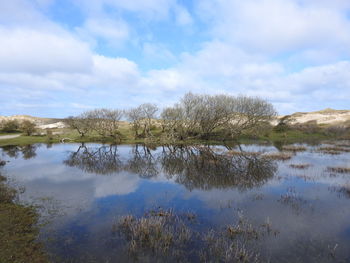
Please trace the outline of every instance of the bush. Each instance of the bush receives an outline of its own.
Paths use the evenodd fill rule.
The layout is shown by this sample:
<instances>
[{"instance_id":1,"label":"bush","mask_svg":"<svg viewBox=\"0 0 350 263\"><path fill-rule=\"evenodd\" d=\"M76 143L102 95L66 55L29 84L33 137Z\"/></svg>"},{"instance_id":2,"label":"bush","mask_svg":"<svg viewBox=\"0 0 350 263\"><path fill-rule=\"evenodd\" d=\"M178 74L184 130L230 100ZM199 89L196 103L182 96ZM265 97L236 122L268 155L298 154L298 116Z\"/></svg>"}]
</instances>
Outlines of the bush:
<instances>
[{"instance_id":1,"label":"bush","mask_svg":"<svg viewBox=\"0 0 350 263\"><path fill-rule=\"evenodd\" d=\"M3 132L7 132L9 133L18 131L18 130L20 126L17 120L8 120L10 121L5 121L3 124L2 130Z\"/></svg>"},{"instance_id":2,"label":"bush","mask_svg":"<svg viewBox=\"0 0 350 263\"><path fill-rule=\"evenodd\" d=\"M53 133L51 129L46 129L46 134L49 141L52 141L54 138Z\"/></svg>"},{"instance_id":3,"label":"bush","mask_svg":"<svg viewBox=\"0 0 350 263\"><path fill-rule=\"evenodd\" d=\"M23 121L21 125L21 129L25 134L29 136L33 134L35 131L35 124L32 122L28 120L24 120L26 121Z\"/></svg>"},{"instance_id":4,"label":"bush","mask_svg":"<svg viewBox=\"0 0 350 263\"><path fill-rule=\"evenodd\" d=\"M335 126L332 126L325 128L324 133L329 136L342 136L346 135L350 133L350 128L343 125L339 125Z\"/></svg>"},{"instance_id":5,"label":"bush","mask_svg":"<svg viewBox=\"0 0 350 263\"><path fill-rule=\"evenodd\" d=\"M291 129L291 127L290 125L292 121L292 117L290 115L286 115L280 119L278 124L273 128L273 131L278 132L285 132Z\"/></svg>"},{"instance_id":6,"label":"bush","mask_svg":"<svg viewBox=\"0 0 350 263\"><path fill-rule=\"evenodd\" d=\"M293 129L304 132L305 133L316 133L320 131L320 127L317 125L317 121L311 121L304 123L300 124L296 124L292 126Z\"/></svg>"}]
</instances>

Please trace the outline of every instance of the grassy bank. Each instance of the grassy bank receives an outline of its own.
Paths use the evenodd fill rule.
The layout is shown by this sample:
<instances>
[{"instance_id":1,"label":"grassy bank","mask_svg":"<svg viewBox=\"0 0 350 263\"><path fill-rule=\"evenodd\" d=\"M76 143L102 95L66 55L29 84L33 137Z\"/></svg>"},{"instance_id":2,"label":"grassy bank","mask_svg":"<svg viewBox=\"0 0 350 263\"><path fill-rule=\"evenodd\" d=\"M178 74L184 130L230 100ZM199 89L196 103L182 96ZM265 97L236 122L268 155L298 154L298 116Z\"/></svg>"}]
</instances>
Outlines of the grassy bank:
<instances>
[{"instance_id":1,"label":"grassy bank","mask_svg":"<svg viewBox=\"0 0 350 263\"><path fill-rule=\"evenodd\" d=\"M328 140L339 139L337 136L327 135L321 132L315 133L306 133L296 130L292 130L284 132L276 132L272 131L271 133L259 136L255 136L243 135L235 140L230 139L224 140L219 136L214 137L207 140L195 139L180 140L175 142L171 140L168 140L163 138L160 130L153 131L154 137L150 139L145 139L141 138L135 139L130 130L124 128L121 131L120 136L120 140L116 140L112 138L105 138L96 134L92 134L82 137L75 131L67 129L54 131L54 135L50 136L44 135L28 136L22 135L18 137L9 139L0 139L0 146L15 145L25 145L39 143L48 143L71 142L84 143L92 142L101 143L128 144L141 143L164 144L220 144L234 142L248 143L253 142L260 142L279 143L286 144L302 142L318 142L324 140Z\"/></svg>"},{"instance_id":2,"label":"grassy bank","mask_svg":"<svg viewBox=\"0 0 350 263\"><path fill-rule=\"evenodd\" d=\"M9 187L6 183L6 178L0 174L0 251L0 263L11 263L34 262L34 263L49 262L42 250L42 245L36 241L39 231L36 225L38 220L38 216L34 207L27 207L16 203L15 200L17 195L17 191Z\"/></svg>"}]
</instances>

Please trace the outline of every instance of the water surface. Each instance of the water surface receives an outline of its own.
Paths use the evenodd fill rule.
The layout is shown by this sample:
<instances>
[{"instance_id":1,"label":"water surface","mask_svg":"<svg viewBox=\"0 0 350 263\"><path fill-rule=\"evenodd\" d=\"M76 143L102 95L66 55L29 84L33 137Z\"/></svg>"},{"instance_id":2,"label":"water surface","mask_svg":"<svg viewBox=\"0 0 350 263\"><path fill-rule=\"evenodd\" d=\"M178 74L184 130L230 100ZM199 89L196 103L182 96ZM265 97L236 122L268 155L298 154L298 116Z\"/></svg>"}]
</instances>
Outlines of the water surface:
<instances>
[{"instance_id":1,"label":"water surface","mask_svg":"<svg viewBox=\"0 0 350 263\"><path fill-rule=\"evenodd\" d=\"M42 218L41 237L53 261L86 262L108 262L133 261L125 247L125 242L114 231L118 219L125 215L143 216L147 211L158 209L171 209L179 213L190 213L196 215L196 223L191 226L201 233L213 229L222 229L236 221L242 215L254 225L260 225L269 222L273 231L258 242L255 248L263 261L280 262L350 262L350 174L329 171L328 167L349 167L350 155L348 151L340 151L337 155L320 152L320 145L306 147L307 151L293 152L291 159L284 161L274 160L264 157L266 152L279 152L273 145L246 145L230 148L222 146L180 147L173 146L150 148L140 145L126 145L116 146L93 144L63 144L47 145L41 144L29 146L9 146L1 148L2 159L9 161L3 170L12 184L24 188L20 195L20 202L38 205ZM291 167L291 165L307 164L301 169ZM148 261L142 257L140 261Z\"/></svg>"}]
</instances>

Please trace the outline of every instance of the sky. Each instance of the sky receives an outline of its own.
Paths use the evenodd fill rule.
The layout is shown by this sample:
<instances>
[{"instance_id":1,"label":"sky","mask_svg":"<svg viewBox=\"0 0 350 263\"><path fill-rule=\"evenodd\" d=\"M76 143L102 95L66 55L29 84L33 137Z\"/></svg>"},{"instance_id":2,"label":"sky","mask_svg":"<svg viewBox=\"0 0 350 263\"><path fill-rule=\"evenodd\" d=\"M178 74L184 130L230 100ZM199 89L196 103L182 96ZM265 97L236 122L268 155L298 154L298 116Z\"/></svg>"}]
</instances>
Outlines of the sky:
<instances>
[{"instance_id":1,"label":"sky","mask_svg":"<svg viewBox=\"0 0 350 263\"><path fill-rule=\"evenodd\" d=\"M84 111L100 107L126 109L148 102L155 103L161 108L174 104L187 92L199 93L258 96L271 102L280 114L289 114L295 112L320 110L325 108L350 109L350 0L100 0L0 0L0 115L26 114L44 117L64 117L78 114Z\"/></svg>"}]
</instances>

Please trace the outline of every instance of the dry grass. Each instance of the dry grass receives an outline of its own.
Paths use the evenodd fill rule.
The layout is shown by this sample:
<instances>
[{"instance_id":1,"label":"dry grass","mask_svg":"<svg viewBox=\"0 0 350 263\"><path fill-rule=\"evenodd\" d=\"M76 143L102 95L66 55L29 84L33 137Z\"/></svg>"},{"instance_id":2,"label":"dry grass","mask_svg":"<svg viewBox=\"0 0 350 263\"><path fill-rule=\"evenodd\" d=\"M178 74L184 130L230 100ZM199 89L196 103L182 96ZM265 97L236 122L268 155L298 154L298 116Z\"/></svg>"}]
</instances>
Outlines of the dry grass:
<instances>
[{"instance_id":1,"label":"dry grass","mask_svg":"<svg viewBox=\"0 0 350 263\"><path fill-rule=\"evenodd\" d=\"M339 193L341 193L348 198L350 198L350 185L348 182L348 184L341 186L338 190Z\"/></svg>"},{"instance_id":2,"label":"dry grass","mask_svg":"<svg viewBox=\"0 0 350 263\"><path fill-rule=\"evenodd\" d=\"M131 215L127 215L120 220L117 227L121 233L125 236L128 241L128 252L135 256L142 251L152 251L155 255L163 254L167 254L171 252L170 249L174 248L178 249L185 245L190 239L192 234L190 230L178 216L174 214L172 210L158 210L156 211L151 211L141 218L137 218Z\"/></svg>"},{"instance_id":3,"label":"dry grass","mask_svg":"<svg viewBox=\"0 0 350 263\"><path fill-rule=\"evenodd\" d=\"M287 146L283 146L282 149L286 151L297 152L305 151L308 149L304 146L298 145L285 145Z\"/></svg>"},{"instance_id":4,"label":"dry grass","mask_svg":"<svg viewBox=\"0 0 350 263\"><path fill-rule=\"evenodd\" d=\"M329 172L336 173L346 174L350 174L350 167L327 167L327 171Z\"/></svg>"},{"instance_id":5,"label":"dry grass","mask_svg":"<svg viewBox=\"0 0 350 263\"><path fill-rule=\"evenodd\" d=\"M345 147L335 146L326 146L324 147L320 147L319 150L322 151L331 151L346 152L350 152L350 149Z\"/></svg>"},{"instance_id":6,"label":"dry grass","mask_svg":"<svg viewBox=\"0 0 350 263\"><path fill-rule=\"evenodd\" d=\"M250 152L244 151L228 150L230 151L226 151L225 154L229 156L241 155L248 156L258 156L262 154L261 152Z\"/></svg>"},{"instance_id":7,"label":"dry grass","mask_svg":"<svg viewBox=\"0 0 350 263\"><path fill-rule=\"evenodd\" d=\"M306 169L310 167L312 165L308 164L290 164L289 167L296 169Z\"/></svg>"},{"instance_id":8,"label":"dry grass","mask_svg":"<svg viewBox=\"0 0 350 263\"><path fill-rule=\"evenodd\" d=\"M306 204L306 201L301 197L299 193L297 193L294 187L289 187L291 188L288 188L286 193L281 195L279 200L278 201L283 204L288 205L296 211L299 212L304 204Z\"/></svg>"},{"instance_id":9,"label":"dry grass","mask_svg":"<svg viewBox=\"0 0 350 263\"><path fill-rule=\"evenodd\" d=\"M293 154L289 152L269 152L271 153L267 153L263 155L263 157L268 159L275 160L279 160L283 161L290 160L293 156Z\"/></svg>"},{"instance_id":10,"label":"dry grass","mask_svg":"<svg viewBox=\"0 0 350 263\"><path fill-rule=\"evenodd\" d=\"M121 237L127 241L127 248L131 256L137 260L148 256L153 261L169 261L188 262L192 261L209 262L215 261L216 262L259 262L259 256L253 249L252 243L272 233L276 235L279 231L273 231L269 220L257 227L251 224L241 216L236 224L229 225L220 230L210 230L204 233L192 227L193 220L196 216L192 213L187 213L178 215L172 210L164 210L158 209L147 213L142 217L137 217L130 215L121 218L116 225L116 231L121 234Z\"/></svg>"},{"instance_id":11,"label":"dry grass","mask_svg":"<svg viewBox=\"0 0 350 263\"><path fill-rule=\"evenodd\" d=\"M341 154L345 152L350 152L350 148L343 147L337 146L323 146L325 147L321 147L316 151L324 154L337 155Z\"/></svg>"}]
</instances>

